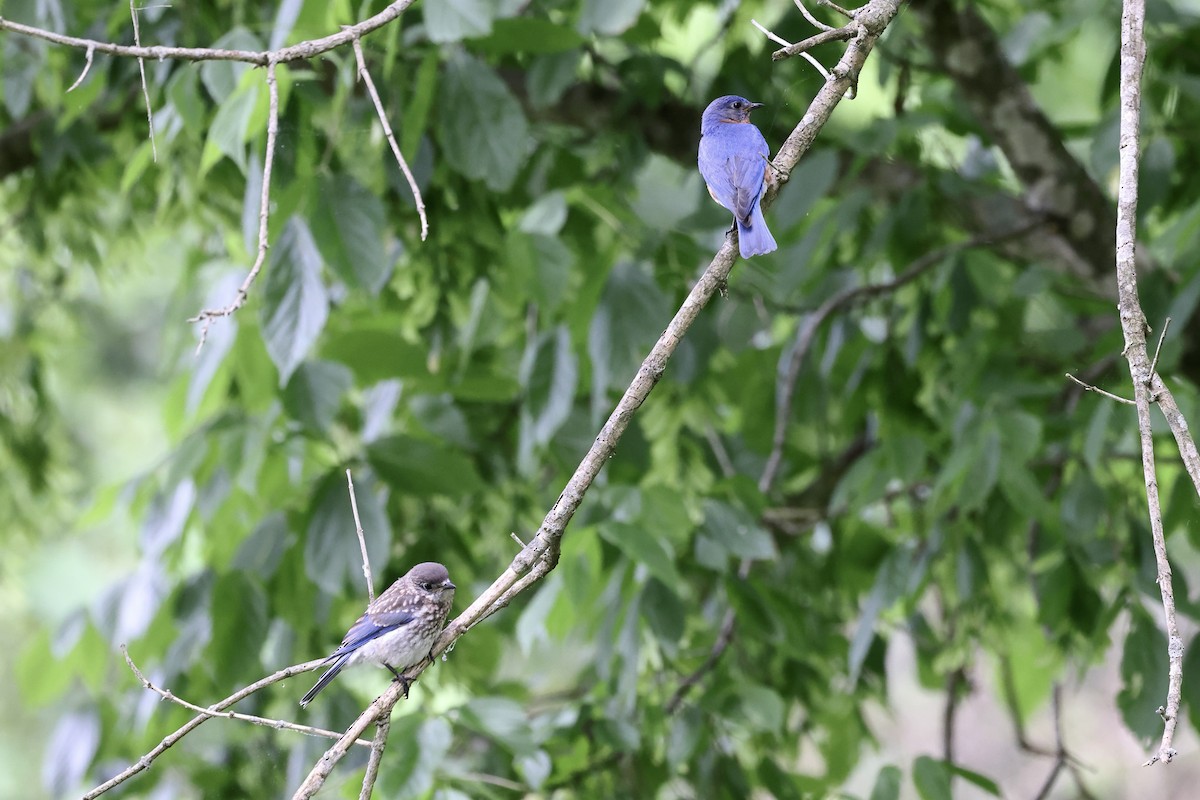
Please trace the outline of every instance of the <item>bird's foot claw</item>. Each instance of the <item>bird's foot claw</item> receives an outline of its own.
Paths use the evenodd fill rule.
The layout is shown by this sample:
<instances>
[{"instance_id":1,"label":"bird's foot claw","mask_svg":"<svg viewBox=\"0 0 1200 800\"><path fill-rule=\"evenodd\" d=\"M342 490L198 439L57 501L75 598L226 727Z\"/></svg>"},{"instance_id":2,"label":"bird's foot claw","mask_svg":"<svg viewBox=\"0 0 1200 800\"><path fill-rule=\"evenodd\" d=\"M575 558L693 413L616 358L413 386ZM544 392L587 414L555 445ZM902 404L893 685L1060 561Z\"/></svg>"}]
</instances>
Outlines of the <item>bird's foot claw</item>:
<instances>
[{"instance_id":1,"label":"bird's foot claw","mask_svg":"<svg viewBox=\"0 0 1200 800\"><path fill-rule=\"evenodd\" d=\"M409 691L412 682L408 677L402 674L390 665L385 664L384 666L394 675L395 680L401 684L403 694L406 700L409 696Z\"/></svg>"}]
</instances>

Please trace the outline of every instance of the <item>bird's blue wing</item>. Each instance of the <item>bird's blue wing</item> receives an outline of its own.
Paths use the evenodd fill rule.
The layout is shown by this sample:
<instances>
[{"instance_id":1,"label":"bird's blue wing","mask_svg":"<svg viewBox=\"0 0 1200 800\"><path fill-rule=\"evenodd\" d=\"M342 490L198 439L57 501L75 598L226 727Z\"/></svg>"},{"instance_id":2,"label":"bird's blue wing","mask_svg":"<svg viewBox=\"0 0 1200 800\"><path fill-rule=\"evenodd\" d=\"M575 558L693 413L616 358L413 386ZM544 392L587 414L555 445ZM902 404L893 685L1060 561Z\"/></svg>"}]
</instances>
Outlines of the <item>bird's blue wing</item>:
<instances>
[{"instance_id":1,"label":"bird's blue wing","mask_svg":"<svg viewBox=\"0 0 1200 800\"><path fill-rule=\"evenodd\" d=\"M762 156L756 153L732 156L725 164L733 190L733 195L731 208L740 223L748 225L757 203L762 194L765 181L766 162Z\"/></svg>"},{"instance_id":2,"label":"bird's blue wing","mask_svg":"<svg viewBox=\"0 0 1200 800\"><path fill-rule=\"evenodd\" d=\"M719 126L711 133L701 138L698 161L701 172L714 199L734 213L737 219L745 224L749 222L763 189L765 180L766 160L769 149L762 135L755 126L748 124L727 124Z\"/></svg>"},{"instance_id":3,"label":"bird's blue wing","mask_svg":"<svg viewBox=\"0 0 1200 800\"><path fill-rule=\"evenodd\" d=\"M414 614L410 611L397 611L370 614L365 614L350 628L339 647L329 658L333 659L352 652L368 642L409 623L413 620Z\"/></svg>"}]
</instances>

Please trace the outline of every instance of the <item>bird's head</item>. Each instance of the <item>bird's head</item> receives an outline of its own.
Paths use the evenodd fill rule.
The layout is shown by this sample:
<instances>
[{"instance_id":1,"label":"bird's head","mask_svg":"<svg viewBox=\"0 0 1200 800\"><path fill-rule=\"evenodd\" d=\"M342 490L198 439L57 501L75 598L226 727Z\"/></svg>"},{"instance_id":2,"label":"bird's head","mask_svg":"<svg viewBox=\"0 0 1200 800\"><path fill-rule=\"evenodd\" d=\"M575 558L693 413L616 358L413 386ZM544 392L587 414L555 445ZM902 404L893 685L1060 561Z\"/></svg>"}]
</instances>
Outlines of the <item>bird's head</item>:
<instances>
[{"instance_id":1,"label":"bird's head","mask_svg":"<svg viewBox=\"0 0 1200 800\"><path fill-rule=\"evenodd\" d=\"M726 95L713 100L704 111L702 119L702 129L717 123L750 123L750 112L764 104L752 102L742 97L734 95Z\"/></svg>"},{"instance_id":2,"label":"bird's head","mask_svg":"<svg viewBox=\"0 0 1200 800\"><path fill-rule=\"evenodd\" d=\"M412 567L404 578L420 592L436 598L445 595L452 597L456 586L450 580L447 568L442 564L434 562L425 562Z\"/></svg>"}]
</instances>

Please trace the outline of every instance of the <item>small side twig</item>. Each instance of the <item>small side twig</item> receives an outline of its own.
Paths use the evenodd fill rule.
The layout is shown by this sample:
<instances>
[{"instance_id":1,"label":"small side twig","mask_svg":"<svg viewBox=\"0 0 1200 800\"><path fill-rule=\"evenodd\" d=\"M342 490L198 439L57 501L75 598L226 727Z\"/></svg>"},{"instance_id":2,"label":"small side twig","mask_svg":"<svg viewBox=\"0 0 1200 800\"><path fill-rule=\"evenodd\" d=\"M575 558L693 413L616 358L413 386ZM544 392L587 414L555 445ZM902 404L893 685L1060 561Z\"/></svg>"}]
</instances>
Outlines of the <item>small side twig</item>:
<instances>
[{"instance_id":1,"label":"small side twig","mask_svg":"<svg viewBox=\"0 0 1200 800\"><path fill-rule=\"evenodd\" d=\"M421 223L421 240L426 240L428 233L428 222L424 202L416 181L400 149L388 120L380 98L366 65L360 40L356 37L352 42L357 62L359 76L363 81L373 102L387 140L412 192Z\"/></svg>"},{"instance_id":2,"label":"small side twig","mask_svg":"<svg viewBox=\"0 0 1200 800\"><path fill-rule=\"evenodd\" d=\"M856 20L856 12L845 9L831 0L815 0L820 5L829 8L841 14L850 20Z\"/></svg>"},{"instance_id":3,"label":"small side twig","mask_svg":"<svg viewBox=\"0 0 1200 800\"><path fill-rule=\"evenodd\" d=\"M824 31L834 30L833 27L819 21L808 10L801 0L794 0L795 4L807 21L819 30Z\"/></svg>"},{"instance_id":4,"label":"small side twig","mask_svg":"<svg viewBox=\"0 0 1200 800\"><path fill-rule=\"evenodd\" d=\"M153 161L157 162L157 152L154 133L153 114L148 91L143 57L137 58L139 68L142 90L146 106L150 141L152 148ZM138 14L135 4L135 0L130 0L130 9L133 26L135 47L141 47ZM88 50L89 60L94 48L89 46Z\"/></svg>"},{"instance_id":5,"label":"small side twig","mask_svg":"<svg viewBox=\"0 0 1200 800\"><path fill-rule=\"evenodd\" d=\"M669 715L673 714L679 709L687 695L716 665L733 640L736 626L736 618L731 608L725 612L718 635L705 661L695 670L684 678L680 683L665 706L665 712Z\"/></svg>"},{"instance_id":6,"label":"small side twig","mask_svg":"<svg viewBox=\"0 0 1200 800\"><path fill-rule=\"evenodd\" d=\"M1135 405L1135 402L1126 398L1113 394L1081 380L1070 373L1065 373L1066 377L1087 391L1096 393L1120 403L1128 405Z\"/></svg>"},{"instance_id":7,"label":"small side twig","mask_svg":"<svg viewBox=\"0 0 1200 800\"><path fill-rule=\"evenodd\" d=\"M362 570L367 583L369 602L373 602L375 598L373 583L373 577L369 561L369 557L365 540L365 535L358 509L355 491L352 479L351 469L347 469L346 474L351 507L362 557Z\"/></svg>"},{"instance_id":8,"label":"small side twig","mask_svg":"<svg viewBox=\"0 0 1200 800\"><path fill-rule=\"evenodd\" d=\"M1162 345L1172 319L1168 316L1165 320L1155 351L1150 368L1151 376L1156 372Z\"/></svg>"},{"instance_id":9,"label":"small side twig","mask_svg":"<svg viewBox=\"0 0 1200 800\"><path fill-rule=\"evenodd\" d=\"M175 731L165 737L153 748L126 769L83 795L82 800L93 800L134 776L150 767L155 760L197 727L212 717L211 713L201 713L191 719ZM326 659L318 659L282 669L243 688L226 698L208 707L207 712L220 712L234 705L238 702L268 686L291 677L319 668L326 663Z\"/></svg>"},{"instance_id":10,"label":"small side twig","mask_svg":"<svg viewBox=\"0 0 1200 800\"><path fill-rule=\"evenodd\" d=\"M163 698L202 715L238 720L266 727L291 730L307 735L333 739L339 739L343 734L334 731L288 722L284 720L267 718L230 711L203 707L184 700L168 690L155 685L145 676L133 661L126 646L122 645L120 649L129 667L143 687L157 694ZM371 742L364 739L358 739L354 743L363 746L370 746Z\"/></svg>"},{"instance_id":11,"label":"small side twig","mask_svg":"<svg viewBox=\"0 0 1200 800\"><path fill-rule=\"evenodd\" d=\"M819 45L834 41L848 41L856 36L856 31L850 26L823 31L794 44L788 45L772 54L772 61L778 61L799 55Z\"/></svg>"},{"instance_id":12,"label":"small side twig","mask_svg":"<svg viewBox=\"0 0 1200 800\"><path fill-rule=\"evenodd\" d=\"M86 59L84 68L76 80L66 91L69 93L78 87L86 77L92 65L95 51L94 45L88 45L86 52Z\"/></svg>"},{"instance_id":13,"label":"small side twig","mask_svg":"<svg viewBox=\"0 0 1200 800\"><path fill-rule=\"evenodd\" d=\"M266 80L269 94L269 108L267 128L267 140L265 149L260 200L258 241L256 257L251 269L238 290L233 301L223 308L204 310L187 321L202 323L196 354L200 352L205 344L208 331L214 320L231 315L243 306L248 296L249 290L264 265L269 245L268 228L270 204L270 188L278 128L279 102L275 60L268 60Z\"/></svg>"},{"instance_id":14,"label":"small side twig","mask_svg":"<svg viewBox=\"0 0 1200 800\"><path fill-rule=\"evenodd\" d=\"M783 46L785 50L795 46L763 26L754 19L749 22L772 41ZM831 80L831 74L809 53L799 50L797 54L803 57L807 61L822 75L825 80Z\"/></svg>"}]
</instances>

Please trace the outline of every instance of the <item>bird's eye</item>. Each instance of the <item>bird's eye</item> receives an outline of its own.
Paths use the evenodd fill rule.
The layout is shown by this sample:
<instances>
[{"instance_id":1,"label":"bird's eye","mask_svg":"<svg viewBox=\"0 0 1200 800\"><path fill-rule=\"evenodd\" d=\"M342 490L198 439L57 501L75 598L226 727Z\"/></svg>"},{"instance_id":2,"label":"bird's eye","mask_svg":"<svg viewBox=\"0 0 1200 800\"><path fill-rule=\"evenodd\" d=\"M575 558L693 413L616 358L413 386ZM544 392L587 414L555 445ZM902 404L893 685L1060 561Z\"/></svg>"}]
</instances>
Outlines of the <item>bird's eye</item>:
<instances>
[{"instance_id":1,"label":"bird's eye","mask_svg":"<svg viewBox=\"0 0 1200 800\"><path fill-rule=\"evenodd\" d=\"M432 590L433 586L431 583L423 583L421 587L428 591Z\"/></svg>"},{"instance_id":2,"label":"bird's eye","mask_svg":"<svg viewBox=\"0 0 1200 800\"><path fill-rule=\"evenodd\" d=\"M740 110L743 105L740 101L736 101L732 104L732 108Z\"/></svg>"}]
</instances>

